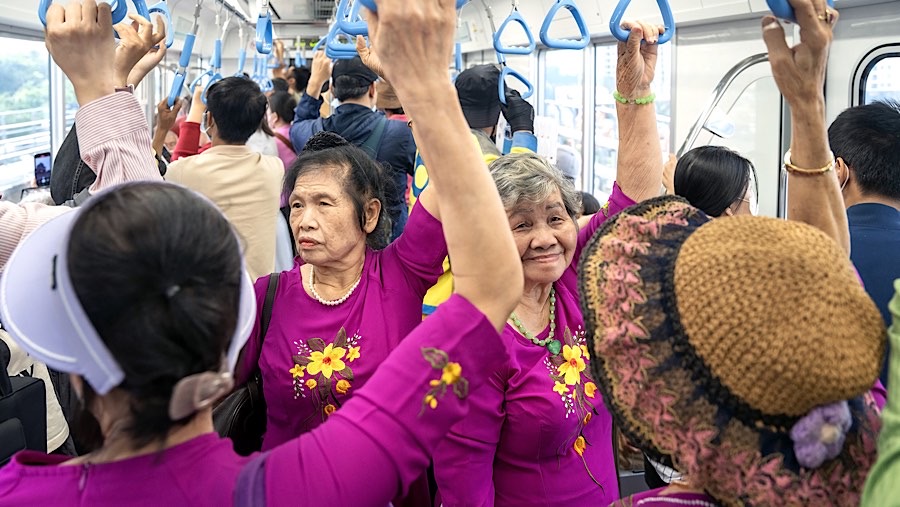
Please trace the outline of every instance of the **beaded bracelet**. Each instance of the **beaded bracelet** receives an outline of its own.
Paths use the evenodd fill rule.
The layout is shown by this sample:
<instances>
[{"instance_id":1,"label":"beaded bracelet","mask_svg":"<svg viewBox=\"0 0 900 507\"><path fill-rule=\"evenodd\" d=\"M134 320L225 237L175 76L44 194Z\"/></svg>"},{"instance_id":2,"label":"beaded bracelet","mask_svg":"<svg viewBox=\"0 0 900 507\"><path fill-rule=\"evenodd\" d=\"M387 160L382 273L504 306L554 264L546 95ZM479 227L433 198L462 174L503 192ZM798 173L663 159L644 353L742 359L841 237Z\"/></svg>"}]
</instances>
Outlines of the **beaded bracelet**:
<instances>
[{"instance_id":1,"label":"beaded bracelet","mask_svg":"<svg viewBox=\"0 0 900 507\"><path fill-rule=\"evenodd\" d=\"M621 95L618 91L614 91L613 96L616 101L622 104L647 105L652 104L655 100L656 96L654 92L645 97L637 98L633 99L629 99Z\"/></svg>"},{"instance_id":2,"label":"beaded bracelet","mask_svg":"<svg viewBox=\"0 0 900 507\"><path fill-rule=\"evenodd\" d=\"M825 174L833 170L836 164L836 160L832 152L829 152L831 156L831 160L828 165L817 169L811 169L801 168L793 164L791 160L791 150L788 150L785 155L784 160L784 167L789 173L807 175L818 175Z\"/></svg>"}]
</instances>

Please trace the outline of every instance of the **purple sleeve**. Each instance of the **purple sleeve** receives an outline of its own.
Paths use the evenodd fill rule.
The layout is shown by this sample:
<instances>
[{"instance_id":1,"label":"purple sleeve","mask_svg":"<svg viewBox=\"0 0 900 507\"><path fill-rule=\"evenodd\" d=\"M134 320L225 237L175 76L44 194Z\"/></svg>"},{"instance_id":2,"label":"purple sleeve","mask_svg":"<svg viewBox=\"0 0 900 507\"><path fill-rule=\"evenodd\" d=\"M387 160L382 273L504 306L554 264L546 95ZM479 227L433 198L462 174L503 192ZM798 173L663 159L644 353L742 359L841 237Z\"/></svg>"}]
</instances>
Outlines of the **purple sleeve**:
<instances>
[{"instance_id":1,"label":"purple sleeve","mask_svg":"<svg viewBox=\"0 0 900 507\"><path fill-rule=\"evenodd\" d=\"M872 395L879 410L883 410L886 403L887 395L886 389L880 380L877 380L871 391L870 391Z\"/></svg>"},{"instance_id":2,"label":"purple sleeve","mask_svg":"<svg viewBox=\"0 0 900 507\"><path fill-rule=\"evenodd\" d=\"M488 379L488 384L470 400L471 409L465 419L452 428L447 438L439 445L434 457L435 476L444 507L476 505L493 505L494 487L492 474L494 459L502 427L506 416L504 408L506 382L503 375L496 373Z\"/></svg>"},{"instance_id":3,"label":"purple sleeve","mask_svg":"<svg viewBox=\"0 0 900 507\"><path fill-rule=\"evenodd\" d=\"M268 285L269 276L267 275L256 280L254 284L254 290L257 302L257 316L250 336L241 353L235 372L235 385L240 386L244 385L254 373L257 368L261 350L261 341L259 336L261 315Z\"/></svg>"},{"instance_id":4,"label":"purple sleeve","mask_svg":"<svg viewBox=\"0 0 900 507\"><path fill-rule=\"evenodd\" d=\"M428 289L432 287L443 273L443 262L448 253L441 222L434 218L418 200L412 211L408 222L399 238L385 249L381 255L385 266L399 270L417 294L423 298Z\"/></svg>"},{"instance_id":5,"label":"purple sleeve","mask_svg":"<svg viewBox=\"0 0 900 507\"><path fill-rule=\"evenodd\" d=\"M507 353L495 329L479 310L459 295L454 295L402 341L359 392L325 423L314 430L273 450L267 459L265 478L268 506L317 505L384 506L416 480L426 468L435 449L453 425L466 415L469 405L469 390L476 392L485 385L488 375L507 359Z\"/></svg>"},{"instance_id":6,"label":"purple sleeve","mask_svg":"<svg viewBox=\"0 0 900 507\"><path fill-rule=\"evenodd\" d=\"M614 184L612 193L606 204L592 217L587 226L580 230L578 236L578 241L575 255L573 259L573 266L577 266L581 255L582 250L600 227L611 217L623 210L637 203L626 196L619 186L617 182Z\"/></svg>"}]
</instances>

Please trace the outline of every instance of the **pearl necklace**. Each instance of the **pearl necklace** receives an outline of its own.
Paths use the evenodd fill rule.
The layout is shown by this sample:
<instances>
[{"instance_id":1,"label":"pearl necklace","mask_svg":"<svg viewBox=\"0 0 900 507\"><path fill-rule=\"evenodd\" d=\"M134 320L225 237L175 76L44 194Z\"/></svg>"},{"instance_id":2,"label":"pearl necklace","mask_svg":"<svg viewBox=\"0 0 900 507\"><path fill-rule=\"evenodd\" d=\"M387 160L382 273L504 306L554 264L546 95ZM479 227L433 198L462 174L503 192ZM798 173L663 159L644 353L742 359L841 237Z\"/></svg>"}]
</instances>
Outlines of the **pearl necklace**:
<instances>
[{"instance_id":1,"label":"pearl necklace","mask_svg":"<svg viewBox=\"0 0 900 507\"><path fill-rule=\"evenodd\" d=\"M326 306L335 307L340 305L347 301L355 291L361 282L362 274L361 272L358 279L344 296L335 300L327 300L320 296L314 285L314 266L311 266L310 275L309 288L312 295L317 301Z\"/></svg>"},{"instance_id":2,"label":"pearl necklace","mask_svg":"<svg viewBox=\"0 0 900 507\"><path fill-rule=\"evenodd\" d=\"M551 286L549 299L550 305L549 324L550 330L547 338L540 340L534 335L527 330L517 315L513 312L510 317L510 319L521 334L539 347L546 347L549 352L553 355L558 355L561 349L561 344L559 340L555 339L556 323L556 297L555 286Z\"/></svg>"}]
</instances>

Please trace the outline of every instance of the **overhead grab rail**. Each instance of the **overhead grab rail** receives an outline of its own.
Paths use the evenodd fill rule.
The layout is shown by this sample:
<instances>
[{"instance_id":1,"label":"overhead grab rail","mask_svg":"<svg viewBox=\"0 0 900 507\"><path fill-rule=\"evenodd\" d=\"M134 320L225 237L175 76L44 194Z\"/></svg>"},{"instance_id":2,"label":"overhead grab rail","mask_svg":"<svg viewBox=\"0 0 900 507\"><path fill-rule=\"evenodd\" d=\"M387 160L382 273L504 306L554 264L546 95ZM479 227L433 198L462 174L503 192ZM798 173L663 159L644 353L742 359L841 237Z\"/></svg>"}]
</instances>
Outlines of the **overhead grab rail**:
<instances>
[{"instance_id":1,"label":"overhead grab rail","mask_svg":"<svg viewBox=\"0 0 900 507\"><path fill-rule=\"evenodd\" d=\"M133 0L137 13L149 21L152 14L160 14L165 20L167 29L165 45L168 49L173 45L174 41L175 29L168 6L164 0L152 6L148 7L145 0Z\"/></svg>"},{"instance_id":2,"label":"overhead grab rail","mask_svg":"<svg viewBox=\"0 0 900 507\"><path fill-rule=\"evenodd\" d=\"M368 26L365 20L361 18L360 13L362 5L359 1L352 2L352 0L340 0L337 11L337 24L342 32L354 37L359 35L368 36Z\"/></svg>"},{"instance_id":3,"label":"overhead grab rail","mask_svg":"<svg viewBox=\"0 0 900 507\"><path fill-rule=\"evenodd\" d=\"M376 0L357 0L369 10L373 12L377 12L377 7ZM457 0L457 7L456 5L457 10L462 8L469 0Z\"/></svg>"},{"instance_id":4,"label":"overhead grab rail","mask_svg":"<svg viewBox=\"0 0 900 507\"><path fill-rule=\"evenodd\" d=\"M247 51L246 47L248 42L245 38L244 25L240 23L239 28L239 35L240 47L238 55L238 67L237 71L234 76L237 77L244 77L244 68L246 64L247 55Z\"/></svg>"},{"instance_id":5,"label":"overhead grab rail","mask_svg":"<svg viewBox=\"0 0 900 507\"><path fill-rule=\"evenodd\" d=\"M511 77L517 80L521 83L526 86L526 91L522 96L527 99L533 95L534 91L534 87L531 82L520 73L507 65L506 54L525 55L530 54L531 50L527 53L515 52L507 53L500 43L498 43L499 36L502 32L503 24L500 30L496 29L492 8L483 0L481 0L486 12L493 34L496 53L501 70L501 74L498 83L498 94L500 102L505 105L506 103L506 79ZM513 1L514 12L517 12L517 7L518 1ZM526 24L525 26L526 31L530 32ZM504 50L497 50L498 45Z\"/></svg>"},{"instance_id":6,"label":"overhead grab rail","mask_svg":"<svg viewBox=\"0 0 900 507\"><path fill-rule=\"evenodd\" d=\"M749 68L762 63L768 62L768 53L761 53L749 57L743 60L730 69L722 78L712 93L709 101L698 119L691 128L686 139L677 152L677 157L680 158L689 150L693 147L705 125L724 96L729 87L740 74Z\"/></svg>"},{"instance_id":7,"label":"overhead grab rail","mask_svg":"<svg viewBox=\"0 0 900 507\"><path fill-rule=\"evenodd\" d=\"M509 55L529 55L533 53L536 48L536 43L533 35L526 21L518 9L518 0L513 0L511 13L500 26L498 30L494 33L493 42L494 49L500 54ZM523 46L505 46L502 42L502 36L507 28L511 23L520 25L523 29L528 41L527 45Z\"/></svg>"},{"instance_id":8,"label":"overhead grab rail","mask_svg":"<svg viewBox=\"0 0 900 507\"><path fill-rule=\"evenodd\" d=\"M262 1L256 25L256 35L255 42L258 53L267 55L271 53L273 46L273 27L269 5L269 0L260 0Z\"/></svg>"},{"instance_id":9,"label":"overhead grab rail","mask_svg":"<svg viewBox=\"0 0 900 507\"><path fill-rule=\"evenodd\" d=\"M204 88L204 92L202 98L203 103L206 104L206 90L215 83L223 79L221 73L222 59L223 39L227 31L227 28L231 18L230 14L227 15L223 24L221 20L222 10L221 8L216 12L215 23L217 31L220 35L214 42L213 54L210 60L209 69L201 74L191 83L190 88L192 92L200 84L204 77L208 77L208 82Z\"/></svg>"},{"instance_id":10,"label":"overhead grab rail","mask_svg":"<svg viewBox=\"0 0 900 507\"><path fill-rule=\"evenodd\" d=\"M191 31L186 35L179 62L179 66L174 77L172 87L167 102L169 108L172 108L184 87L187 71L189 66L199 26L199 22L203 0L197 0L195 6L193 23Z\"/></svg>"},{"instance_id":11,"label":"overhead grab rail","mask_svg":"<svg viewBox=\"0 0 900 507\"><path fill-rule=\"evenodd\" d=\"M544 45L551 49L576 50L580 50L586 48L590 43L590 32L580 10L573 0L558 0L550 9L543 22L540 32L540 39ZM571 14L580 32L580 39L555 39L549 36L549 32L552 24L558 13L562 9L567 9Z\"/></svg>"},{"instance_id":12,"label":"overhead grab rail","mask_svg":"<svg viewBox=\"0 0 900 507\"><path fill-rule=\"evenodd\" d=\"M356 46L355 37L343 32L336 22L332 27L325 42L325 46L326 56L332 59L352 59L358 56ZM341 42L339 37L346 37L349 42Z\"/></svg>"},{"instance_id":13,"label":"overhead grab rail","mask_svg":"<svg viewBox=\"0 0 900 507\"><path fill-rule=\"evenodd\" d=\"M117 24L123 21L127 15L127 5L126 0L111 0L110 4L112 11L112 23ZM53 0L40 0L38 11L38 16L43 25L46 26L47 22L46 18L47 12Z\"/></svg>"},{"instance_id":14,"label":"overhead grab rail","mask_svg":"<svg viewBox=\"0 0 900 507\"><path fill-rule=\"evenodd\" d=\"M613 13L609 26L612 35L621 42L625 42L629 39L630 30L625 30L621 26L624 15L627 9L630 4L631 0L620 0L616 8ZM658 44L664 44L670 41L676 33L676 25L672 9L669 0L656 0L661 13L665 30L658 40Z\"/></svg>"}]
</instances>

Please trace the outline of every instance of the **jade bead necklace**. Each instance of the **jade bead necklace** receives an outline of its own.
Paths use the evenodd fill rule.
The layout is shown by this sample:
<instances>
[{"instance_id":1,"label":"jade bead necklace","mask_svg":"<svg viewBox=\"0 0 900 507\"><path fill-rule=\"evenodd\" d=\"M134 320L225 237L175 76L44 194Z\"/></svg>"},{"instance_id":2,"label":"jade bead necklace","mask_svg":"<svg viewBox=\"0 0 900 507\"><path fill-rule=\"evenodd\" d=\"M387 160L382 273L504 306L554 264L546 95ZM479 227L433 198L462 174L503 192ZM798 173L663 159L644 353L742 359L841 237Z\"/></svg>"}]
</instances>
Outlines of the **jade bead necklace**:
<instances>
[{"instance_id":1,"label":"jade bead necklace","mask_svg":"<svg viewBox=\"0 0 900 507\"><path fill-rule=\"evenodd\" d=\"M513 312L510 317L510 319L520 333L536 345L540 347L546 347L551 355L559 355L561 348L561 344L559 340L555 339L556 323L556 297L555 286L551 286L549 301L550 305L549 322L549 334L545 339L540 340L533 334L528 331L517 315Z\"/></svg>"}]
</instances>

